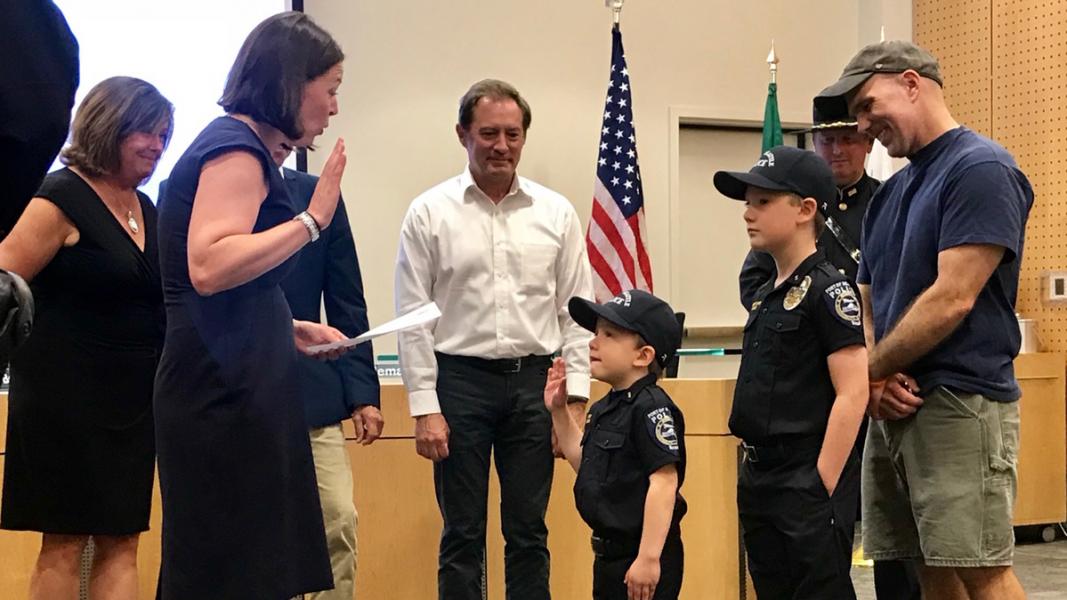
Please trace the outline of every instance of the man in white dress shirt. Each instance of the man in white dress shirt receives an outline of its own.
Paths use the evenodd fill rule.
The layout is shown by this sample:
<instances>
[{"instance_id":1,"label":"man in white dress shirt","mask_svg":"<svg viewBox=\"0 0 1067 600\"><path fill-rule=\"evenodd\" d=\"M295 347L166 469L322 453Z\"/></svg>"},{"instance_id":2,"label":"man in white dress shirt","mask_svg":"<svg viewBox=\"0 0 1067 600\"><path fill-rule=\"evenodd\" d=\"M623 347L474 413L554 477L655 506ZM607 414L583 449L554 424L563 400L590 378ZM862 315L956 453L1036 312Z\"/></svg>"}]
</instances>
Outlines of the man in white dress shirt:
<instances>
[{"instance_id":1,"label":"man in white dress shirt","mask_svg":"<svg viewBox=\"0 0 1067 600\"><path fill-rule=\"evenodd\" d=\"M474 84L461 100L456 134L468 155L468 169L423 193L412 202L402 226L394 286L398 314L434 300L443 312L436 324L398 334L401 370L409 398L418 454L433 461L436 495L444 523L440 544L438 598L450 600L481 600L482 592L489 466L492 452L500 482L507 596L511 600L548 600L549 558L544 518L552 479L551 419L543 404L543 391L551 355L560 350L567 364L567 388L576 412L582 413L589 394L589 333L571 320L566 307L570 296L592 297L591 276L579 220L573 207L564 196L515 174L532 116L528 105L515 88L503 81L485 80Z\"/></svg>"}]
</instances>

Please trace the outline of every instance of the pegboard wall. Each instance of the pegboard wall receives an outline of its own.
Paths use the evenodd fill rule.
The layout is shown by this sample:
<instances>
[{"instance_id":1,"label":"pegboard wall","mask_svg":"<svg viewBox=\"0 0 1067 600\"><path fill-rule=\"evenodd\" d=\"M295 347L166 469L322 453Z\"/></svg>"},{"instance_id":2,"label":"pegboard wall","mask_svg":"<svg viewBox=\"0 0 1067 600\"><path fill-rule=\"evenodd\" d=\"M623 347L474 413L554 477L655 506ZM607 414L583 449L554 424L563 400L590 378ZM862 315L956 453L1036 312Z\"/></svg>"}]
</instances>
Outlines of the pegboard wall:
<instances>
[{"instance_id":1,"label":"pegboard wall","mask_svg":"<svg viewBox=\"0 0 1067 600\"><path fill-rule=\"evenodd\" d=\"M956 119L975 131L987 136L992 135L991 74L991 20L989 0L913 0L913 38L916 43L932 52L939 59L946 98Z\"/></svg>"},{"instance_id":2,"label":"pegboard wall","mask_svg":"<svg viewBox=\"0 0 1067 600\"><path fill-rule=\"evenodd\" d=\"M1023 317L1035 319L1042 350L1067 352L1067 305L1045 301L1048 271L1067 271L1067 69L1067 0L913 0L914 40L940 59L948 104L959 121L1003 144L1013 155L1035 190L1035 201L1029 219L1016 309Z\"/></svg>"}]
</instances>

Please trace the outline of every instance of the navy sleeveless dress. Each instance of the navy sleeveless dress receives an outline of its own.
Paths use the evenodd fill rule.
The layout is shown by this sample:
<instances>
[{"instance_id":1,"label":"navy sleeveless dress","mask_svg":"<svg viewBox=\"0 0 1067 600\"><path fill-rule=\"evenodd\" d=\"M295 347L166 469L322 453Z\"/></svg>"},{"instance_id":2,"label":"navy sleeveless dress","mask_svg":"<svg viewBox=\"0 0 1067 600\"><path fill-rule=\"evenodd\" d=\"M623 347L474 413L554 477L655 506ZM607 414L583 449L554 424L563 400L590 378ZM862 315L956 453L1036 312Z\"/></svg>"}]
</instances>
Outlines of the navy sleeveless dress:
<instances>
[{"instance_id":1,"label":"navy sleeveless dress","mask_svg":"<svg viewBox=\"0 0 1067 600\"><path fill-rule=\"evenodd\" d=\"M280 600L333 586L307 429L299 394L292 317L279 283L295 262L292 258L250 282L205 298L190 283L187 258L188 227L201 169L206 162L230 151L245 151L260 159L269 188L252 232L260 232L292 218L296 212L267 148L244 122L221 116L203 130L174 167L159 206L159 251L168 329L155 382L155 411L158 463L163 501L162 560L158 596L164 600L239 599Z\"/></svg>"}]
</instances>

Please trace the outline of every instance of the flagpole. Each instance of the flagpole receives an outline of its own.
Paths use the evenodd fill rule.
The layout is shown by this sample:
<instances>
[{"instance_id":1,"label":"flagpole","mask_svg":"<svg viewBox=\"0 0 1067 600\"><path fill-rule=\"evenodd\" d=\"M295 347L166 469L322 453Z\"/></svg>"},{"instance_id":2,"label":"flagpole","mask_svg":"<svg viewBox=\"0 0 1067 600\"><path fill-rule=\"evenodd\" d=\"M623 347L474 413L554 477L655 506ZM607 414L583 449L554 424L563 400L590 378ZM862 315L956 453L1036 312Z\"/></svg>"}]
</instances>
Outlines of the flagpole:
<instances>
[{"instance_id":1,"label":"flagpole","mask_svg":"<svg viewBox=\"0 0 1067 600\"><path fill-rule=\"evenodd\" d=\"M772 39L770 52L767 57L770 73L770 81L767 92L767 99L764 110L762 153L783 143L783 136L777 102L777 73L779 60L776 54L774 46L774 40Z\"/></svg>"},{"instance_id":2,"label":"flagpole","mask_svg":"<svg viewBox=\"0 0 1067 600\"><path fill-rule=\"evenodd\" d=\"M648 237L645 224L644 194L638 158L632 89L619 24L619 16L624 0L605 0L605 6L614 12L614 24L611 34L611 60L603 111L593 190L593 203L585 239L596 301L603 302L626 290L638 289L653 293L652 269L647 246Z\"/></svg>"},{"instance_id":3,"label":"flagpole","mask_svg":"<svg viewBox=\"0 0 1067 600\"><path fill-rule=\"evenodd\" d=\"M625 0L605 0L605 6L611 9L613 13L613 21L615 26L618 26L620 22L621 11Z\"/></svg>"},{"instance_id":4,"label":"flagpole","mask_svg":"<svg viewBox=\"0 0 1067 600\"><path fill-rule=\"evenodd\" d=\"M774 44L774 40L772 38L771 48L766 60L769 65L770 75L770 83L775 84L779 60L776 55Z\"/></svg>"}]
</instances>

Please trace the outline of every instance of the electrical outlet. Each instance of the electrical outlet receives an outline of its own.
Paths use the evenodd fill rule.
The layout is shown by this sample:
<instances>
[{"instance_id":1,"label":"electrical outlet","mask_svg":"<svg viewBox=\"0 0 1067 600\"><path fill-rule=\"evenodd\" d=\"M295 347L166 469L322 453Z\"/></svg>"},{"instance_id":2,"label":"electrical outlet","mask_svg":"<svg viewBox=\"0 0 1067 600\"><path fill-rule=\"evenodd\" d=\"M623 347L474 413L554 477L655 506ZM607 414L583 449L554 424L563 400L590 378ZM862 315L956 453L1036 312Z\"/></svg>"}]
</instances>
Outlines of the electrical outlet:
<instances>
[{"instance_id":1,"label":"electrical outlet","mask_svg":"<svg viewBox=\"0 0 1067 600\"><path fill-rule=\"evenodd\" d=\"M1067 301L1067 272L1049 272L1045 279L1045 291L1044 298L1050 302L1062 302Z\"/></svg>"}]
</instances>

